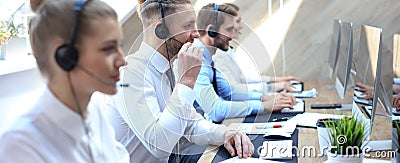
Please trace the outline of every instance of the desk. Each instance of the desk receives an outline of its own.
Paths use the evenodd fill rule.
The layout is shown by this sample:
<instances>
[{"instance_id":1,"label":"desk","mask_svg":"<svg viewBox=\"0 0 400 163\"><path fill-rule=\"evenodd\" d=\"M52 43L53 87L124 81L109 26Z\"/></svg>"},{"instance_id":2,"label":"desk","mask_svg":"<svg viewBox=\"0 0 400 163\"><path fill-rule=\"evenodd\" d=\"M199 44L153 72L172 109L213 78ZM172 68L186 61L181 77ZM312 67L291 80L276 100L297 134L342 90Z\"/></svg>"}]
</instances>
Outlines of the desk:
<instances>
[{"instance_id":1,"label":"desk","mask_svg":"<svg viewBox=\"0 0 400 163\"><path fill-rule=\"evenodd\" d=\"M335 84L333 80L326 80L322 81L305 81L304 84L305 90L309 90L313 88L317 88L318 94L316 98L304 98L306 103L305 112L313 112L331 114L336 114L351 115L351 111L341 111L333 109L311 109L309 104L317 103L330 104L338 103L345 104L351 104L353 96L353 90L349 88L346 92L345 99L341 100L335 89L329 89L327 86L331 84ZM307 128L297 127L298 133L298 149L308 146L314 146L316 149L318 155L319 152L319 147L317 130L313 128ZM382 117L376 117L375 122L375 126L380 126L373 128L371 139L374 140L391 140L391 119L386 118ZM212 162L215 157L217 153L219 148L210 145L199 160L199 162ZM299 156L297 162L303 162L312 163L314 162L319 163L324 161L327 159L324 157L303 157ZM232 123L239 122L243 122L244 118L237 118L233 119L227 119L222 123L228 126ZM383 113L383 110L377 110L377 113ZM256 150L258 146L255 145Z\"/></svg>"}]
</instances>

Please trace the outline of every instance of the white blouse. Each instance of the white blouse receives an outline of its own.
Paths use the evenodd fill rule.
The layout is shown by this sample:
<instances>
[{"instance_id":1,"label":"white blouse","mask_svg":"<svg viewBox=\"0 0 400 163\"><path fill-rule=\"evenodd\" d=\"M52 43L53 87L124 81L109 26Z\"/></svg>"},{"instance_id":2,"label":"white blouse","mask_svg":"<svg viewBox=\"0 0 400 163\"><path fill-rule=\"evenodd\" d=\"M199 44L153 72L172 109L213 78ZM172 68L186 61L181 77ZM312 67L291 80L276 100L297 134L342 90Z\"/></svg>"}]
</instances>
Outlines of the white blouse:
<instances>
[{"instance_id":1,"label":"white blouse","mask_svg":"<svg viewBox=\"0 0 400 163\"><path fill-rule=\"evenodd\" d=\"M124 147L115 140L113 130L104 117L99 107L103 106L96 102L91 101L88 108L88 116L86 120L83 120L80 115L74 112L58 100L47 87L37 102L27 113L16 119L12 125L8 128L0 138L0 154L1 162L129 162L129 156ZM84 131L87 126L88 132Z\"/></svg>"}]
</instances>

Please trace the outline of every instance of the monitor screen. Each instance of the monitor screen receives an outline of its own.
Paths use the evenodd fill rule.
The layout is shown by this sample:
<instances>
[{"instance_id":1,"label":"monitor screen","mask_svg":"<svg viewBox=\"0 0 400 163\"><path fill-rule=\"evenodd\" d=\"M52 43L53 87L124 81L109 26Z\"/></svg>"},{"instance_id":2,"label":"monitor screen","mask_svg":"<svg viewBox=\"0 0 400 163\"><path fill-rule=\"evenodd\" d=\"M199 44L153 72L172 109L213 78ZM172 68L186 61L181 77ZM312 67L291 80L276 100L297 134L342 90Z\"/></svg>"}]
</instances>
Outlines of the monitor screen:
<instances>
[{"instance_id":1,"label":"monitor screen","mask_svg":"<svg viewBox=\"0 0 400 163\"><path fill-rule=\"evenodd\" d=\"M384 52L380 49L378 57L378 64L376 77L375 82L375 88L379 88L374 91L377 93L377 101L382 107L389 115L392 115L392 110L393 88L393 65L391 64L386 64L389 63L393 63L393 53L388 52ZM382 45L382 39L380 44Z\"/></svg>"},{"instance_id":2,"label":"monitor screen","mask_svg":"<svg viewBox=\"0 0 400 163\"><path fill-rule=\"evenodd\" d=\"M393 92L392 88L393 78L393 64L383 64L386 63L393 63L393 53L387 53L383 54L381 48L381 41L382 29L364 25L361 28L360 42L359 49L359 53L354 56L353 63L353 67L357 74L354 78L355 82L361 83L365 85L372 86L374 89L372 101L372 110L371 121L377 106L378 102L387 113L391 113L392 105L392 96Z\"/></svg>"},{"instance_id":3,"label":"monitor screen","mask_svg":"<svg viewBox=\"0 0 400 163\"><path fill-rule=\"evenodd\" d=\"M358 54L355 54L353 58L353 70L357 72L354 78L355 82L361 83L370 86L374 86L375 80L376 71L378 55L381 29L373 27L363 25L361 28L360 39L359 43Z\"/></svg>"},{"instance_id":4,"label":"monitor screen","mask_svg":"<svg viewBox=\"0 0 400 163\"><path fill-rule=\"evenodd\" d=\"M393 41L393 67L394 73L396 78L400 78L400 34L394 34Z\"/></svg>"},{"instance_id":5,"label":"monitor screen","mask_svg":"<svg viewBox=\"0 0 400 163\"><path fill-rule=\"evenodd\" d=\"M337 67L336 82L335 86L338 93L342 100L343 99L344 99L345 94L349 77L351 67L353 51L353 32L352 23L342 21L341 26L341 34L339 50L337 60Z\"/></svg>"},{"instance_id":6,"label":"monitor screen","mask_svg":"<svg viewBox=\"0 0 400 163\"><path fill-rule=\"evenodd\" d=\"M376 92L379 92L379 87L375 87L376 80L380 81L381 71L382 69L378 67L381 66L379 58L381 51L380 47L381 43L381 39L382 29L364 25L362 25L361 28L360 38L359 42L358 53L354 55L353 61L352 68L355 72L353 78L356 83L360 83L364 85L363 87L370 87L373 96L377 96ZM377 100L374 101L372 96L366 99L365 92L357 91L362 89L360 85L360 88L355 88L354 94L353 98L355 103L359 103L354 105L357 110L364 110L369 118L363 118L364 122L372 122L374 118L376 109ZM369 135L372 130L372 123L368 123L366 127L368 132L367 138L369 138ZM354 115L358 117L361 115ZM376 78L377 74L379 78Z\"/></svg>"},{"instance_id":7,"label":"monitor screen","mask_svg":"<svg viewBox=\"0 0 400 163\"><path fill-rule=\"evenodd\" d=\"M341 31L341 20L339 20L335 19L333 25L333 31L332 36L329 53L329 61L328 59L330 70L331 70L330 77L334 77L334 76L336 72L336 67L337 63L338 55L340 43Z\"/></svg>"}]
</instances>

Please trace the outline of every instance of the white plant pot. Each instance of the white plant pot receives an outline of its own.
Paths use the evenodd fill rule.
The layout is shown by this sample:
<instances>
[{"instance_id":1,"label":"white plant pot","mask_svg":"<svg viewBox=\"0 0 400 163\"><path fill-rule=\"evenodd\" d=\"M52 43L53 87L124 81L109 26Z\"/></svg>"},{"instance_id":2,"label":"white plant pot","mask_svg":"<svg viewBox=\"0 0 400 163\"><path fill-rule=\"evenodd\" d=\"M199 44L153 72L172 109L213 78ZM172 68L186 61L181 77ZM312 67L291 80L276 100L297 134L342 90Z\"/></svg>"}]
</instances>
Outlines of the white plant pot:
<instances>
[{"instance_id":1,"label":"white plant pot","mask_svg":"<svg viewBox=\"0 0 400 163\"><path fill-rule=\"evenodd\" d=\"M328 158L327 163L344 163L342 162L349 163L361 163L362 161L362 157L363 159L362 152L359 156L353 155L342 155L334 154L329 151L327 152Z\"/></svg>"},{"instance_id":2,"label":"white plant pot","mask_svg":"<svg viewBox=\"0 0 400 163\"><path fill-rule=\"evenodd\" d=\"M0 60L5 60L6 56L6 45L1 45L0 48Z\"/></svg>"}]
</instances>

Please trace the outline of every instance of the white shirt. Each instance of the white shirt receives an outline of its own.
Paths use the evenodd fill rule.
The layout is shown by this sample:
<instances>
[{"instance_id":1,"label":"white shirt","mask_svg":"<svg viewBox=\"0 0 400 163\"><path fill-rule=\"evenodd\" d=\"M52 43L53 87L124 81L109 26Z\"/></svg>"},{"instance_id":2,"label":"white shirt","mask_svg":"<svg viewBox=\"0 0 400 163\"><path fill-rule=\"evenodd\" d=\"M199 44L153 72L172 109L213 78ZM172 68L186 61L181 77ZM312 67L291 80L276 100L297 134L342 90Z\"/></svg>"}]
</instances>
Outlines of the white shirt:
<instances>
[{"instance_id":1,"label":"white shirt","mask_svg":"<svg viewBox=\"0 0 400 163\"><path fill-rule=\"evenodd\" d=\"M222 74L223 78L220 78L221 82L225 82L229 83L231 91L230 95L230 99L234 101L241 100L256 100L260 99L260 96L267 92L268 92L267 88L267 83L262 81L257 82L253 80L252 82L248 81L245 77L242 71L235 60L233 58L233 48L229 48L228 52L217 49L216 54L212 56L214 63L215 68Z\"/></svg>"},{"instance_id":2,"label":"white shirt","mask_svg":"<svg viewBox=\"0 0 400 163\"><path fill-rule=\"evenodd\" d=\"M180 140L180 148L188 147L192 142L201 145L219 145L223 144L223 134L228 129L224 126L214 124L204 120L202 116L198 114L192 106L195 98L195 94L192 89L184 85L177 83L172 93L169 82L165 72L170 68L169 61L154 49L147 44L143 42L139 50L135 53L127 57L127 66L121 69L121 83L129 83L129 87L120 89L114 99L108 100L109 112L109 118L116 132L116 137L127 149L131 157L131 162L167 162L170 154L173 149ZM190 148L186 150L192 152Z\"/></svg>"},{"instance_id":3,"label":"white shirt","mask_svg":"<svg viewBox=\"0 0 400 163\"><path fill-rule=\"evenodd\" d=\"M129 157L122 145L115 141L112 128L107 122L98 107L89 107L87 120L83 121L81 116L71 110L57 99L46 86L46 89L35 105L25 114L15 120L15 123L4 133L0 139L0 154L1 162L91 162L90 153L93 155L93 162L129 162ZM90 131L86 135L84 122ZM91 153L89 152L89 144ZM93 106L96 104L90 104Z\"/></svg>"},{"instance_id":4,"label":"white shirt","mask_svg":"<svg viewBox=\"0 0 400 163\"><path fill-rule=\"evenodd\" d=\"M238 48L232 49L234 48L229 48L228 52L224 52L218 48L216 54L220 53L220 52L228 54L235 62L234 62L240 69L242 73L244 78L241 78L241 82L252 83L266 82L270 82L270 76L265 76L261 75L261 70L257 65L255 59L249 51L244 48L240 46L236 47ZM266 58L265 62L269 62L268 58Z\"/></svg>"}]
</instances>

